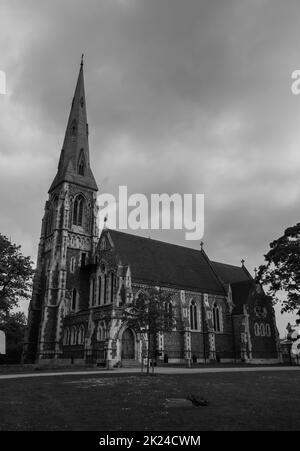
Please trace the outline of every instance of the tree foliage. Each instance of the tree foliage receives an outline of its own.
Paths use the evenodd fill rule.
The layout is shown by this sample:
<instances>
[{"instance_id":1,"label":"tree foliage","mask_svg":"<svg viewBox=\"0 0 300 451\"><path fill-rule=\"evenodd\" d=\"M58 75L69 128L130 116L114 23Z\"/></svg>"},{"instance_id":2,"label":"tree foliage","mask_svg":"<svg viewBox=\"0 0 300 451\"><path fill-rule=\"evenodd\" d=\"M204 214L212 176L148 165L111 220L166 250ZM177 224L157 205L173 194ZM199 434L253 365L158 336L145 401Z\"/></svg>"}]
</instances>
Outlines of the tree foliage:
<instances>
[{"instance_id":1,"label":"tree foliage","mask_svg":"<svg viewBox=\"0 0 300 451\"><path fill-rule=\"evenodd\" d=\"M32 263L29 257L24 257L20 251L20 247L10 242L4 235L0 234L0 311L6 313L10 312L13 308L17 307L20 301L29 298L31 294L33 270L32 267Z\"/></svg>"},{"instance_id":2,"label":"tree foliage","mask_svg":"<svg viewBox=\"0 0 300 451\"><path fill-rule=\"evenodd\" d=\"M4 330L6 337L6 355L2 356L0 363L3 361L3 363L19 363L21 358L22 353L23 343L26 326L26 318L23 312L6 313L0 310L0 330Z\"/></svg>"},{"instance_id":3,"label":"tree foliage","mask_svg":"<svg viewBox=\"0 0 300 451\"><path fill-rule=\"evenodd\" d=\"M141 333L146 334L148 341L147 366L147 372L149 372L150 359L154 357L156 350L156 339L158 333L169 332L172 330L175 321L173 309L171 303L171 293L163 290L157 287L149 287L141 292L137 298L133 301L131 305L126 307L124 311L124 318L127 322L128 326Z\"/></svg>"},{"instance_id":4,"label":"tree foliage","mask_svg":"<svg viewBox=\"0 0 300 451\"><path fill-rule=\"evenodd\" d=\"M268 294L275 298L275 302L281 302L282 308L282 312L286 312L297 311L300 315L300 222L294 226L286 229L283 236L271 243L269 252L265 256L266 264L259 267L258 280L268 287ZM284 294L283 299L278 296Z\"/></svg>"},{"instance_id":5,"label":"tree foliage","mask_svg":"<svg viewBox=\"0 0 300 451\"><path fill-rule=\"evenodd\" d=\"M20 301L28 299L31 295L33 270L30 257L24 257L21 252L20 247L12 243L4 235L0 234L0 329L4 331L6 335L7 355L1 358L7 363L18 363L21 357L24 334L26 326L26 319L24 313L15 311L18 306Z\"/></svg>"}]
</instances>

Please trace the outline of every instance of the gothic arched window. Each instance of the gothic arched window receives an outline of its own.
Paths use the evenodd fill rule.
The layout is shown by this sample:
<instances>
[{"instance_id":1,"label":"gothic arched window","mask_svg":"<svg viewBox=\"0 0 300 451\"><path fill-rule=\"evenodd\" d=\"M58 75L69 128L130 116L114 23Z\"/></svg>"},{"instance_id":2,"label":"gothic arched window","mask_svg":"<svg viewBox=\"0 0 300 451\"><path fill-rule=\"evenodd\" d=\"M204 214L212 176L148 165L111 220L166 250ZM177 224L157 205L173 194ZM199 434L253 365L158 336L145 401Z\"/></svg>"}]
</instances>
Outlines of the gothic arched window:
<instances>
[{"instance_id":1,"label":"gothic arched window","mask_svg":"<svg viewBox=\"0 0 300 451\"><path fill-rule=\"evenodd\" d=\"M216 305L214 305L213 310L213 323L214 329L216 332L220 332L221 329L220 324L220 310L218 306Z\"/></svg>"},{"instance_id":2,"label":"gothic arched window","mask_svg":"<svg viewBox=\"0 0 300 451\"><path fill-rule=\"evenodd\" d=\"M71 330L71 338L70 343L71 345L75 345L77 342L77 330L75 326L73 326Z\"/></svg>"},{"instance_id":3,"label":"gothic arched window","mask_svg":"<svg viewBox=\"0 0 300 451\"><path fill-rule=\"evenodd\" d=\"M79 201L78 214L77 225L78 225L82 226L83 216L83 199L82 197Z\"/></svg>"},{"instance_id":4,"label":"gothic arched window","mask_svg":"<svg viewBox=\"0 0 300 451\"><path fill-rule=\"evenodd\" d=\"M76 199L74 203L73 210L73 224L77 225L78 208L78 199Z\"/></svg>"},{"instance_id":5,"label":"gothic arched window","mask_svg":"<svg viewBox=\"0 0 300 451\"><path fill-rule=\"evenodd\" d=\"M83 216L84 198L80 195L78 196L77 196L74 202L73 209L73 224L75 225L82 226L83 222Z\"/></svg>"},{"instance_id":6,"label":"gothic arched window","mask_svg":"<svg viewBox=\"0 0 300 451\"><path fill-rule=\"evenodd\" d=\"M80 175L84 176L84 172L85 168L84 163L82 160L81 163L79 165L78 171L79 175Z\"/></svg>"},{"instance_id":7,"label":"gothic arched window","mask_svg":"<svg viewBox=\"0 0 300 451\"><path fill-rule=\"evenodd\" d=\"M71 257L70 264L70 272L73 273L74 273L75 269L75 257Z\"/></svg>"},{"instance_id":8,"label":"gothic arched window","mask_svg":"<svg viewBox=\"0 0 300 451\"><path fill-rule=\"evenodd\" d=\"M70 340L70 332L69 328L66 328L64 332L63 339L63 344L65 345L69 345L70 343L69 344Z\"/></svg>"},{"instance_id":9,"label":"gothic arched window","mask_svg":"<svg viewBox=\"0 0 300 451\"><path fill-rule=\"evenodd\" d=\"M107 298L107 276L105 273L104 278L104 304L106 304Z\"/></svg>"},{"instance_id":10,"label":"gothic arched window","mask_svg":"<svg viewBox=\"0 0 300 451\"><path fill-rule=\"evenodd\" d=\"M114 287L114 274L115 273L111 272L110 277L110 302L113 303Z\"/></svg>"},{"instance_id":11,"label":"gothic arched window","mask_svg":"<svg viewBox=\"0 0 300 451\"><path fill-rule=\"evenodd\" d=\"M82 326L84 325L80 326L78 334L78 344L83 344L84 342L84 326Z\"/></svg>"},{"instance_id":12,"label":"gothic arched window","mask_svg":"<svg viewBox=\"0 0 300 451\"><path fill-rule=\"evenodd\" d=\"M261 323L260 328L260 334L261 336L265 336L265 327L263 323Z\"/></svg>"},{"instance_id":13,"label":"gothic arched window","mask_svg":"<svg viewBox=\"0 0 300 451\"><path fill-rule=\"evenodd\" d=\"M90 293L90 298L91 296L90 302L91 306L94 306L95 304L95 279L93 276L91 280Z\"/></svg>"},{"instance_id":14,"label":"gothic arched window","mask_svg":"<svg viewBox=\"0 0 300 451\"><path fill-rule=\"evenodd\" d=\"M255 336L259 336L260 334L260 328L257 322L256 324L255 322L254 326L254 330Z\"/></svg>"},{"instance_id":15,"label":"gothic arched window","mask_svg":"<svg viewBox=\"0 0 300 451\"><path fill-rule=\"evenodd\" d=\"M268 337L272 336L271 335L271 332L270 325L267 323L265 327L266 335Z\"/></svg>"},{"instance_id":16,"label":"gothic arched window","mask_svg":"<svg viewBox=\"0 0 300 451\"><path fill-rule=\"evenodd\" d=\"M72 310L74 311L76 310L77 302L77 291L75 287L72 292Z\"/></svg>"},{"instance_id":17,"label":"gothic arched window","mask_svg":"<svg viewBox=\"0 0 300 451\"><path fill-rule=\"evenodd\" d=\"M81 149L78 162L78 174L84 176L85 172L85 168L86 166L85 162L85 158L83 149Z\"/></svg>"},{"instance_id":18,"label":"gothic arched window","mask_svg":"<svg viewBox=\"0 0 300 451\"><path fill-rule=\"evenodd\" d=\"M190 325L192 330L196 330L198 329L197 312L197 307L195 301L193 300L190 305Z\"/></svg>"},{"instance_id":19,"label":"gothic arched window","mask_svg":"<svg viewBox=\"0 0 300 451\"><path fill-rule=\"evenodd\" d=\"M121 300L120 305L123 305L125 303L126 299L126 290L124 286L125 285L122 285L120 291L120 296Z\"/></svg>"},{"instance_id":20,"label":"gothic arched window","mask_svg":"<svg viewBox=\"0 0 300 451\"><path fill-rule=\"evenodd\" d=\"M98 305L100 305L101 301L101 293L102 283L101 283L102 281L101 276L98 276Z\"/></svg>"}]
</instances>

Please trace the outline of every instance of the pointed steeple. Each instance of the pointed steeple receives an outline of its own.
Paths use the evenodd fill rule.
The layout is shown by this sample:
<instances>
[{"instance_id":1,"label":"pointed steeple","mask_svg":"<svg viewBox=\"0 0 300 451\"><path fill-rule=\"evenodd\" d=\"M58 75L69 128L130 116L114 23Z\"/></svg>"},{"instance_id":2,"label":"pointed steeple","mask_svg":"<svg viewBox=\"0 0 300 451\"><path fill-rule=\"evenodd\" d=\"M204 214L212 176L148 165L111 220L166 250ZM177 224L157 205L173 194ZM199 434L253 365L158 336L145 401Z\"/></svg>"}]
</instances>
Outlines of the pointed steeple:
<instances>
[{"instance_id":1,"label":"pointed steeple","mask_svg":"<svg viewBox=\"0 0 300 451\"><path fill-rule=\"evenodd\" d=\"M83 56L82 54L81 64L70 113L64 139L63 148L60 156L57 173L48 192L50 192L62 182L69 182L97 191L97 185L90 167L88 132L86 105L84 84L83 65Z\"/></svg>"}]
</instances>

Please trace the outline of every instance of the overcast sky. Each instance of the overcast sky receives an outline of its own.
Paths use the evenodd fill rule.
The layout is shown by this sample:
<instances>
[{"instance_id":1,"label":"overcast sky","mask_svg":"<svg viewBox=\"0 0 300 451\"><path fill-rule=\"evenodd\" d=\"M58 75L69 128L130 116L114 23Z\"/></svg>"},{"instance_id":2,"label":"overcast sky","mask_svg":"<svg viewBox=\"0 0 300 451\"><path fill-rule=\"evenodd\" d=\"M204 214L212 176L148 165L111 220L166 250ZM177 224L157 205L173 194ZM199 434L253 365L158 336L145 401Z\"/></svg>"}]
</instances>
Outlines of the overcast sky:
<instances>
[{"instance_id":1,"label":"overcast sky","mask_svg":"<svg viewBox=\"0 0 300 451\"><path fill-rule=\"evenodd\" d=\"M44 205L50 184L55 174L79 67L81 52L85 53L85 78L90 136L91 163L95 177L102 192L117 193L118 185L128 185L128 192L149 193L205 193L205 250L212 259L239 265L243 257L250 272L261 264L270 242L281 235L286 227L299 222L300 168L300 97L291 93L291 73L300 67L300 4L298 0L285 2L278 0L87 0L0 0L0 69L7 73L7 94L0 97L0 231L22 246L23 252L35 260ZM184 232L165 232L150 233L155 238L199 248L199 242L184 241ZM276 318L282 335L289 316Z\"/></svg>"}]
</instances>

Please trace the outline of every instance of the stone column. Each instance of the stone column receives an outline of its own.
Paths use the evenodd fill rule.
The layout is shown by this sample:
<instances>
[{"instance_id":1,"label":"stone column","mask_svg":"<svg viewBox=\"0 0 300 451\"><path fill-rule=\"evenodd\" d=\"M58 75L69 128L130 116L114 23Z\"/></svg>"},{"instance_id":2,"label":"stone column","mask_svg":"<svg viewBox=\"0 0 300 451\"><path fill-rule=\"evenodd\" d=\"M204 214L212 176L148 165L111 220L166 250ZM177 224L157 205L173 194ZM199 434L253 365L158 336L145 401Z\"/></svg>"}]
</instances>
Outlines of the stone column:
<instances>
[{"instance_id":1,"label":"stone column","mask_svg":"<svg viewBox=\"0 0 300 451\"><path fill-rule=\"evenodd\" d=\"M215 338L215 334L213 331L209 331L208 335L209 347L209 360L214 361L216 360L216 355Z\"/></svg>"},{"instance_id":2,"label":"stone column","mask_svg":"<svg viewBox=\"0 0 300 451\"><path fill-rule=\"evenodd\" d=\"M158 335L158 349L160 354L159 356L159 360L163 360L164 358L164 335L161 331Z\"/></svg>"}]
</instances>

